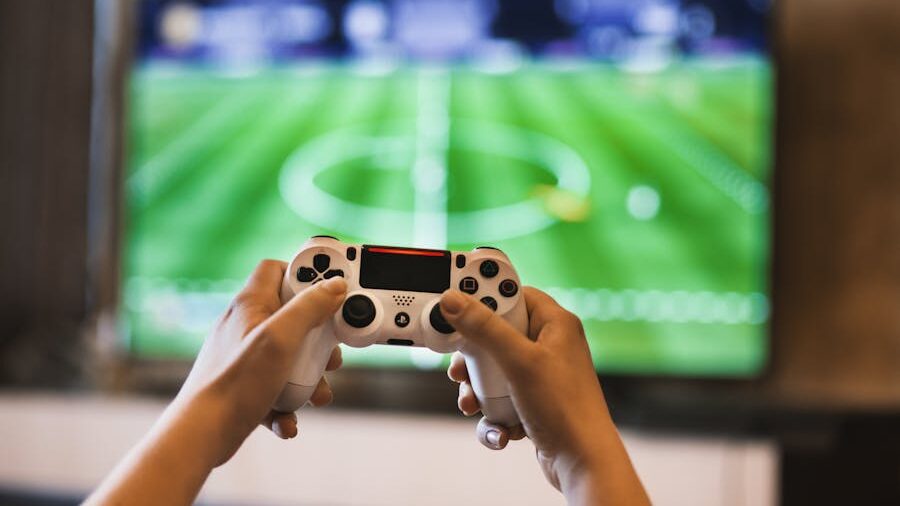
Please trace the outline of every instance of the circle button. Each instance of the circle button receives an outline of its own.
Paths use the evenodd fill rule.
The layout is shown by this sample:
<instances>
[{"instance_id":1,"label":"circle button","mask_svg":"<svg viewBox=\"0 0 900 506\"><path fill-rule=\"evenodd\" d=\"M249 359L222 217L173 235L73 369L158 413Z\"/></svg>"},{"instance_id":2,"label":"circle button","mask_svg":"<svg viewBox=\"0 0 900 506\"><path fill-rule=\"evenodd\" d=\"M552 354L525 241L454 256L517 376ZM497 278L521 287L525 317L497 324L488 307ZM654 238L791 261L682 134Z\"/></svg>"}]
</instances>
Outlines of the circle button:
<instances>
[{"instance_id":1,"label":"circle button","mask_svg":"<svg viewBox=\"0 0 900 506\"><path fill-rule=\"evenodd\" d=\"M349 325L355 328L364 328L374 321L376 314L375 305L369 297L357 294L350 297L344 302L342 313L344 321Z\"/></svg>"},{"instance_id":2,"label":"circle button","mask_svg":"<svg viewBox=\"0 0 900 506\"><path fill-rule=\"evenodd\" d=\"M410 324L410 318L408 314L404 312L399 312L395 317L395 323L399 328L404 328Z\"/></svg>"},{"instance_id":3,"label":"circle button","mask_svg":"<svg viewBox=\"0 0 900 506\"><path fill-rule=\"evenodd\" d=\"M499 290L501 295L505 297L513 297L518 291L518 286L516 282L510 279L505 279L500 283Z\"/></svg>"},{"instance_id":4,"label":"circle button","mask_svg":"<svg viewBox=\"0 0 900 506\"><path fill-rule=\"evenodd\" d=\"M496 276L499 272L499 267L496 261L490 260L486 260L481 263L479 270L480 274L487 278L492 278Z\"/></svg>"}]
</instances>

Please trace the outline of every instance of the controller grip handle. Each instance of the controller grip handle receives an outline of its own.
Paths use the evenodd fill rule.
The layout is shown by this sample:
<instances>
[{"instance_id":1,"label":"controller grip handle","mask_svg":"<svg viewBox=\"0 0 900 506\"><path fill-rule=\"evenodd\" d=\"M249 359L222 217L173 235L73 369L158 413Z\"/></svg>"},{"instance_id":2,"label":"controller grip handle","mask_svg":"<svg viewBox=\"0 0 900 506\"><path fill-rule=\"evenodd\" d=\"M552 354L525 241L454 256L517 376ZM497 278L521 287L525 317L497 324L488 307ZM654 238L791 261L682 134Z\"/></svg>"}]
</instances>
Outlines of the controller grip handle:
<instances>
[{"instance_id":1,"label":"controller grip handle","mask_svg":"<svg viewBox=\"0 0 900 506\"><path fill-rule=\"evenodd\" d=\"M520 424L521 422L511 398L509 383L498 363L489 353L473 344L463 345L462 351L465 358L470 380L482 412L488 421L507 427L512 427ZM528 331L528 315L523 298L517 304L504 317L512 327L516 329L526 338Z\"/></svg>"},{"instance_id":2,"label":"controller grip handle","mask_svg":"<svg viewBox=\"0 0 900 506\"><path fill-rule=\"evenodd\" d=\"M294 412L307 403L313 394L320 380L323 376L333 349L337 344L332 331L325 329L327 324L310 331L301 345L297 359L287 383L273 405L273 409L280 412Z\"/></svg>"},{"instance_id":3,"label":"controller grip handle","mask_svg":"<svg viewBox=\"0 0 900 506\"><path fill-rule=\"evenodd\" d=\"M470 381L482 412L488 421L507 427L513 427L521 423L513 403L510 394L508 381L496 361L485 351L470 345L466 347L463 351Z\"/></svg>"}]
</instances>

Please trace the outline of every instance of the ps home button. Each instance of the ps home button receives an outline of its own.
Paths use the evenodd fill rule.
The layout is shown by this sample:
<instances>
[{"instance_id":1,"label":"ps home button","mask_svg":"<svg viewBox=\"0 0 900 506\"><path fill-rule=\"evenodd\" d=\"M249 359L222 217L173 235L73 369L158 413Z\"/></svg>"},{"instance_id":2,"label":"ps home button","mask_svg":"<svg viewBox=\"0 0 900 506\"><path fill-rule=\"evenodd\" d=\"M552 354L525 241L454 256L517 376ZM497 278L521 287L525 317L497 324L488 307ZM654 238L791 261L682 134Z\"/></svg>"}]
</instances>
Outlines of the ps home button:
<instances>
[{"instance_id":1,"label":"ps home button","mask_svg":"<svg viewBox=\"0 0 900 506\"><path fill-rule=\"evenodd\" d=\"M411 320L408 314L404 312L399 312L395 317L395 323L398 327L403 328L407 327Z\"/></svg>"},{"instance_id":2,"label":"ps home button","mask_svg":"<svg viewBox=\"0 0 900 506\"><path fill-rule=\"evenodd\" d=\"M370 298L364 295L357 294L350 297L344 302L342 313L344 321L349 325L355 328L365 328L375 320L376 314L376 307Z\"/></svg>"}]
</instances>

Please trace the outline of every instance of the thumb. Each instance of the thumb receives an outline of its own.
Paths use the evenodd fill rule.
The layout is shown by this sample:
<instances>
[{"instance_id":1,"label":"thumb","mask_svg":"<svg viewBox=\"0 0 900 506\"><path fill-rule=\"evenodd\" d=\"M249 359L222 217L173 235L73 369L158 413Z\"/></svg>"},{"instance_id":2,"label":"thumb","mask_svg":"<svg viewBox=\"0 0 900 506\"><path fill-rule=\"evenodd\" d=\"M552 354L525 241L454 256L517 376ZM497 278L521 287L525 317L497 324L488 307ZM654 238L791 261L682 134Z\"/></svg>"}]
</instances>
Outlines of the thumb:
<instances>
[{"instance_id":1,"label":"thumb","mask_svg":"<svg viewBox=\"0 0 900 506\"><path fill-rule=\"evenodd\" d=\"M520 332L486 306L475 299L457 290L448 290L442 296L440 302L440 310L445 319L467 339L485 350L505 369L516 370L529 362L536 345Z\"/></svg>"},{"instance_id":2,"label":"thumb","mask_svg":"<svg viewBox=\"0 0 900 506\"><path fill-rule=\"evenodd\" d=\"M265 330L273 339L284 342L279 343L287 349L298 346L309 332L323 323L335 313L343 301L347 290L347 283L342 277L335 277L319 283L295 296L265 322Z\"/></svg>"}]
</instances>

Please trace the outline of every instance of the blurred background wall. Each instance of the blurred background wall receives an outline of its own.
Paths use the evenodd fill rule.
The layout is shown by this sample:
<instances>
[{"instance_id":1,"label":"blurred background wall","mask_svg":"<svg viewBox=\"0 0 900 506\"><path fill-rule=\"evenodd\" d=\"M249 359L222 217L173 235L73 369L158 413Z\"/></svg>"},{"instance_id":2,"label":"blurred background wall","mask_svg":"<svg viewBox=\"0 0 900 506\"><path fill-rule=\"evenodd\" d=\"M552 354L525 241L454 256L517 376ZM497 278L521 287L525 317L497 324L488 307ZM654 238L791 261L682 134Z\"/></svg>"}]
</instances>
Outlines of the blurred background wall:
<instances>
[{"instance_id":1,"label":"blurred background wall","mask_svg":"<svg viewBox=\"0 0 900 506\"><path fill-rule=\"evenodd\" d=\"M93 10L90 2L0 1L0 163L0 211L3 241L0 291L0 379L3 383L62 384L78 377L81 366L77 349L87 315L90 288L86 268L87 234L87 196L89 173Z\"/></svg>"}]
</instances>

